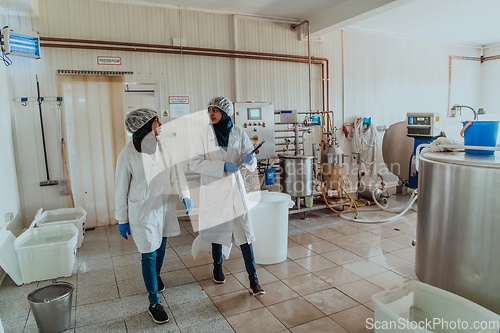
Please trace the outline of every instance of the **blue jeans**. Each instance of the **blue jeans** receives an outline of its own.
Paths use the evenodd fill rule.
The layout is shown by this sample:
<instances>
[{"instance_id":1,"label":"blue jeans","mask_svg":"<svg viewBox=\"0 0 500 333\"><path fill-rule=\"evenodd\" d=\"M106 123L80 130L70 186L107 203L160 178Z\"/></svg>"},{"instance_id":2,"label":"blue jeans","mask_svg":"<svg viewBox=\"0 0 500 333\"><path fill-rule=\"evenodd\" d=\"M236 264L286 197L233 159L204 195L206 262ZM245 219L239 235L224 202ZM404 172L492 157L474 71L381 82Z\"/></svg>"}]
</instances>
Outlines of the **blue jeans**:
<instances>
[{"instance_id":1,"label":"blue jeans","mask_svg":"<svg viewBox=\"0 0 500 333\"><path fill-rule=\"evenodd\" d=\"M167 237L163 237L160 247L156 250L150 253L142 253L142 257L141 260L143 277L146 287L148 294L149 301L151 306L160 303L158 292L158 283L157 278L160 274L160 272L163 262L165 254L165 250L167 241Z\"/></svg>"},{"instance_id":2,"label":"blue jeans","mask_svg":"<svg viewBox=\"0 0 500 333\"><path fill-rule=\"evenodd\" d=\"M247 273L248 273L249 279L255 278L257 277L255 261L254 257L252 244L245 243L240 246L244 260ZM219 265L223 263L222 252L222 245L220 244L212 243L212 256L214 261L214 265Z\"/></svg>"}]
</instances>

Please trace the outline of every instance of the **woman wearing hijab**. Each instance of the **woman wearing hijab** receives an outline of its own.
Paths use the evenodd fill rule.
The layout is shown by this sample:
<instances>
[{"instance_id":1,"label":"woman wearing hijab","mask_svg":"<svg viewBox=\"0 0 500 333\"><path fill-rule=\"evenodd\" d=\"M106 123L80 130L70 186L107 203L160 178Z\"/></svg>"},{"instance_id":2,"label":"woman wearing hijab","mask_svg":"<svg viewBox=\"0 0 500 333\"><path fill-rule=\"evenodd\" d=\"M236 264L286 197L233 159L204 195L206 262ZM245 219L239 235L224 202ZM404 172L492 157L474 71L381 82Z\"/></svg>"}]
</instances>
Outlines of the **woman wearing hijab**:
<instances>
[{"instance_id":1,"label":"woman wearing hijab","mask_svg":"<svg viewBox=\"0 0 500 333\"><path fill-rule=\"evenodd\" d=\"M176 197L172 194L177 193L188 210L186 215L192 210L193 204L189 197L189 189L182 169L176 167L172 154L163 150L157 139L161 124L158 119L157 112L153 110L142 108L130 112L126 117L125 124L128 132L133 134L132 140L122 150L117 161L115 183L115 192L116 208L115 217L119 222L119 232L126 240L131 234L141 255L142 273L148 295L150 305L148 310L154 321L159 324L168 322L168 317L161 304L158 293L166 290L160 276L160 272L164 259L167 237L179 235L180 231L176 210Z\"/></svg>"},{"instance_id":2,"label":"woman wearing hijab","mask_svg":"<svg viewBox=\"0 0 500 333\"><path fill-rule=\"evenodd\" d=\"M199 237L204 241L212 243L212 254L214 262L213 279L215 283L224 283L225 279L222 267L223 260L222 255L223 246L229 249L234 244L240 246L249 278L251 291L254 296L265 293L259 284L257 276L252 244L255 239L250 213L247 208L245 187L238 168L239 164L244 163L245 167L251 171L255 170L257 164L254 154L251 153L253 146L250 140L241 127L232 124L233 104L229 99L224 97L215 97L208 103L208 113L210 120L210 125L202 130L194 144L190 163L190 167L193 171L201 174L199 225Z\"/></svg>"}]
</instances>

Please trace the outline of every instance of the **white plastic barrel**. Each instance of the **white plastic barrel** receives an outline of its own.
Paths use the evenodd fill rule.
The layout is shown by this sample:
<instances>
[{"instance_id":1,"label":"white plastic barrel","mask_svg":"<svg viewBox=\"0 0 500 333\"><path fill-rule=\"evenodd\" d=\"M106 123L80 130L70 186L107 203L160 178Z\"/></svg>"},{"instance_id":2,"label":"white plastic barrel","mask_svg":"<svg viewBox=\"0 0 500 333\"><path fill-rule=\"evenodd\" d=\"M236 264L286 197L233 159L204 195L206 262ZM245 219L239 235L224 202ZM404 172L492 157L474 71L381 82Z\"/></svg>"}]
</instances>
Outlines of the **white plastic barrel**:
<instances>
[{"instance_id":1,"label":"white plastic barrel","mask_svg":"<svg viewBox=\"0 0 500 333\"><path fill-rule=\"evenodd\" d=\"M290 195L284 193L262 191L258 192L252 192L247 194L247 199L250 212L253 223L255 238L253 245L255 260L256 264L274 264L286 260L287 256L288 224L288 211L294 204Z\"/></svg>"},{"instance_id":2,"label":"white plastic barrel","mask_svg":"<svg viewBox=\"0 0 500 333\"><path fill-rule=\"evenodd\" d=\"M374 329L374 333L400 333L404 332L425 333L465 332L470 333L498 333L500 316L469 300L449 292L418 281L411 281L398 288L384 291L371 296L374 303L374 320L367 319L367 329Z\"/></svg>"}]
</instances>

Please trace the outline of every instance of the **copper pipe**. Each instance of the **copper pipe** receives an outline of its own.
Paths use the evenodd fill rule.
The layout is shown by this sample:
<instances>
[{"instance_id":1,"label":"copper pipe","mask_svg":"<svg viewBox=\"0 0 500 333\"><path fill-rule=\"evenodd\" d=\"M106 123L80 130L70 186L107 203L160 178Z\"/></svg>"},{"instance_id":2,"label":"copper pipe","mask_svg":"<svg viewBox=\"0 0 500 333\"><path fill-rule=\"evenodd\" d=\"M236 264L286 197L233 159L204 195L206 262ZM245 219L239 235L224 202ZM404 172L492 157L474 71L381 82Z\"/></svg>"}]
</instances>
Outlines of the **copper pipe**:
<instances>
[{"instance_id":1,"label":"copper pipe","mask_svg":"<svg viewBox=\"0 0 500 333\"><path fill-rule=\"evenodd\" d=\"M483 63L484 61L495 60L500 59L500 55L495 55L497 56L493 56L485 57L483 59Z\"/></svg>"},{"instance_id":2,"label":"copper pipe","mask_svg":"<svg viewBox=\"0 0 500 333\"><path fill-rule=\"evenodd\" d=\"M327 106L326 111L331 111L329 101L329 61L326 57L324 60L325 61L326 81L326 108Z\"/></svg>"},{"instance_id":3,"label":"copper pipe","mask_svg":"<svg viewBox=\"0 0 500 333\"><path fill-rule=\"evenodd\" d=\"M452 63L453 59L464 60L480 61L482 63L484 59L483 57L476 57L456 56L450 55L449 58L449 72L448 93L448 104L447 113L449 116L451 101L451 92L452 72Z\"/></svg>"},{"instance_id":4,"label":"copper pipe","mask_svg":"<svg viewBox=\"0 0 500 333\"><path fill-rule=\"evenodd\" d=\"M107 41L97 40L73 39L66 38L40 37L40 41L70 43L92 44L124 46L131 47L140 47L164 49L183 51L179 53L185 54L184 50L192 51L213 52L219 53L240 54L256 55L261 56L280 57L285 58L308 59L308 57L306 56L283 54L257 52L220 49L203 48L189 47L185 47L157 44L132 43L126 42ZM324 61L328 58L310 57L314 61Z\"/></svg>"},{"instance_id":5,"label":"copper pipe","mask_svg":"<svg viewBox=\"0 0 500 333\"><path fill-rule=\"evenodd\" d=\"M322 96L323 94L322 102L322 106L323 112L325 109L325 81L326 80L322 79ZM324 78L324 63L321 63L322 78Z\"/></svg>"},{"instance_id":6,"label":"copper pipe","mask_svg":"<svg viewBox=\"0 0 500 333\"><path fill-rule=\"evenodd\" d=\"M120 51L158 53L206 56L259 60L278 61L298 63L303 63L322 64L321 81L325 82L325 70L326 72L326 110L329 110L329 62L328 58L315 57L294 55L232 50L171 46L169 45L134 43L93 40L75 39L47 37L40 37L40 41L47 41L63 43L98 44L102 46L90 45L75 45L52 43L40 43L41 47L85 49ZM325 93L323 89L322 93L323 105L323 109L325 112L324 98ZM114 47L108 45L123 46L121 47Z\"/></svg>"},{"instance_id":7,"label":"copper pipe","mask_svg":"<svg viewBox=\"0 0 500 333\"><path fill-rule=\"evenodd\" d=\"M304 59L293 59L270 57L252 56L248 56L240 54L227 54L211 52L202 52L182 51L182 53L178 50L156 49L150 48L141 48L133 47L135 48L117 47L104 46L88 45L74 45L60 44L40 43L41 47L63 48L82 49L121 51L139 52L158 53L174 54L207 56L231 58L235 58L259 60L264 60L279 61L299 63L308 63L308 60ZM313 64L320 64L323 62L317 61L313 61Z\"/></svg>"}]
</instances>

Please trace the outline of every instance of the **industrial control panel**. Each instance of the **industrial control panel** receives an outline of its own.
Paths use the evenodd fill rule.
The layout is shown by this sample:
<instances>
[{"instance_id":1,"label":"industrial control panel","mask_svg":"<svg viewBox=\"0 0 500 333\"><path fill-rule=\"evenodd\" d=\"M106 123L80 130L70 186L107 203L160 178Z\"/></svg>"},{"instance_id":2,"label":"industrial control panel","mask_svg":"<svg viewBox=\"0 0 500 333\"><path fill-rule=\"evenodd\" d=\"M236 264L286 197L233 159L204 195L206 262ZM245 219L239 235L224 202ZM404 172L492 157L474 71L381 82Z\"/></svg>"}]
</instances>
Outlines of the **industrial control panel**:
<instances>
[{"instance_id":1,"label":"industrial control panel","mask_svg":"<svg viewBox=\"0 0 500 333\"><path fill-rule=\"evenodd\" d=\"M417 137L435 138L439 136L441 132L439 120L439 116L432 113L407 113L407 137Z\"/></svg>"},{"instance_id":2,"label":"industrial control panel","mask_svg":"<svg viewBox=\"0 0 500 333\"><path fill-rule=\"evenodd\" d=\"M255 146L260 142L264 140L265 142L263 146L255 152L257 160L274 158L276 154L275 149L274 109L274 103L234 103L235 115L235 124L241 126L252 142Z\"/></svg>"}]
</instances>

